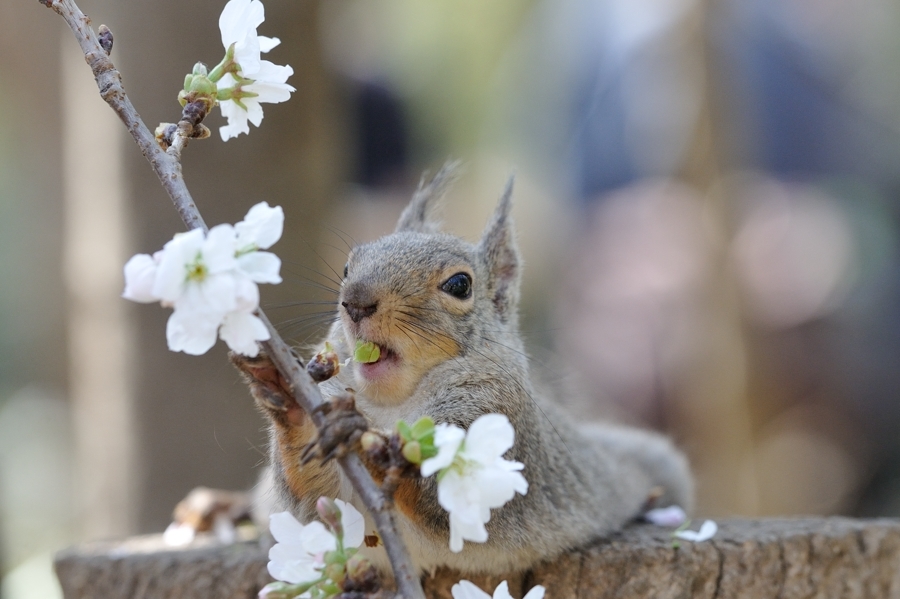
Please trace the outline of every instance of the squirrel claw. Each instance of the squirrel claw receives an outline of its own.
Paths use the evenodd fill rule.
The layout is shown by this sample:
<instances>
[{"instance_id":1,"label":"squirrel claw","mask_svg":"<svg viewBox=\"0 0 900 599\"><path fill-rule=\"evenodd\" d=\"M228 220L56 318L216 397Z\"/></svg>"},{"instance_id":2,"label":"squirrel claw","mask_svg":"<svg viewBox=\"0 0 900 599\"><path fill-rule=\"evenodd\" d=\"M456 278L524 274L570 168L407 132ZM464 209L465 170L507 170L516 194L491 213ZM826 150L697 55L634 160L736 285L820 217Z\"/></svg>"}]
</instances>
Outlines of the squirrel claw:
<instances>
[{"instance_id":1,"label":"squirrel claw","mask_svg":"<svg viewBox=\"0 0 900 599\"><path fill-rule=\"evenodd\" d=\"M289 389L289 385L266 353L260 352L257 357L247 357L230 351L229 356L230 361L242 374L245 380L250 387L251 393L261 407L277 412L286 412L295 402Z\"/></svg>"},{"instance_id":2,"label":"squirrel claw","mask_svg":"<svg viewBox=\"0 0 900 599\"><path fill-rule=\"evenodd\" d=\"M317 439L305 447L301 455L301 463L306 464L315 457L320 457L324 463L336 457L343 457L351 450L358 446L363 433L368 429L368 423L365 417L356 409L353 393L346 392L332 397L326 402L317 407L314 412L323 413L325 425L319 432Z\"/></svg>"}]
</instances>

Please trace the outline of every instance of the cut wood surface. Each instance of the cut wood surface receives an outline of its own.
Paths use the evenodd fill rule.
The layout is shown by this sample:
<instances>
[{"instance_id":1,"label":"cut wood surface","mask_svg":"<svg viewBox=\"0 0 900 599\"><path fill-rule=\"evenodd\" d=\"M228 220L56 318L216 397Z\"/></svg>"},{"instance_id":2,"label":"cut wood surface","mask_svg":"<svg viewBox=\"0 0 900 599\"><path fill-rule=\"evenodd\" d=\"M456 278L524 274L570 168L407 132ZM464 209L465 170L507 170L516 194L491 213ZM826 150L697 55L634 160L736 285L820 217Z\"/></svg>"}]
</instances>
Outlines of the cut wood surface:
<instances>
[{"instance_id":1,"label":"cut wood surface","mask_svg":"<svg viewBox=\"0 0 900 599\"><path fill-rule=\"evenodd\" d=\"M462 577L471 580L490 593L501 580L508 579L512 596L519 598L536 583L547 587L547 599L637 597L670 598L700 597L707 598L900 598L900 519L860 520L841 518L752 519L723 520L714 539L696 544L683 541L674 549L669 530L648 525L634 525L608 539L564 555L528 571L489 578L442 570L423 578L428 598L450 599L450 587ZM167 549L158 534L115 542L85 543L58 553L55 566L67 599L105 598L110 599L252 599L270 579L266 569L266 552L256 541L225 545L203 537L187 548Z\"/></svg>"}]
</instances>

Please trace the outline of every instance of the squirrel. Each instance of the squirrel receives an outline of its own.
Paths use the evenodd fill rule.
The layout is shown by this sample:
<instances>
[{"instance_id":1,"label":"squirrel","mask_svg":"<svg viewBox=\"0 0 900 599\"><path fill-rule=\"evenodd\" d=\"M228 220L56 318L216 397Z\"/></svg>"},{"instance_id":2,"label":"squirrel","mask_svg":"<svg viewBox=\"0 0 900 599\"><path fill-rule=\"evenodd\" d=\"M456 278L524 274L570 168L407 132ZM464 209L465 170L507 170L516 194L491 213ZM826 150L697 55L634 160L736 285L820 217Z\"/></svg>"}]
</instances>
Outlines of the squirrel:
<instances>
[{"instance_id":1,"label":"squirrel","mask_svg":"<svg viewBox=\"0 0 900 599\"><path fill-rule=\"evenodd\" d=\"M469 573L498 573L521 570L612 533L653 505L676 504L690 511L693 487L688 461L668 439L656 433L609 424L578 425L531 382L528 360L518 326L519 287L522 267L511 216L512 177L477 245L439 231L431 214L453 177L453 165L447 165L418 190L401 215L393 233L350 250L337 303L338 319L325 337L343 361L353 355L357 341L377 343L381 358L370 364L354 363L320 385L325 398L354 390L356 407L373 430L392 431L399 419L412 423L422 416L466 428L482 414L504 413L515 429L515 444L504 457L523 463L529 491L491 513L487 543L467 543L459 554L449 551L449 515L439 506L435 478L403 478L395 495L400 531L420 572L444 565ZM289 510L303 523L315 518L315 501L321 496L342 498L367 513L336 463L314 460L302 465L303 449L318 438L314 424L298 405L286 410L283 382L265 355L255 358L233 357L259 407L271 422L270 470L266 475L275 489L276 509ZM367 557L384 572L390 569L383 548L362 548ZM367 530L375 529L367 516Z\"/></svg>"}]
</instances>

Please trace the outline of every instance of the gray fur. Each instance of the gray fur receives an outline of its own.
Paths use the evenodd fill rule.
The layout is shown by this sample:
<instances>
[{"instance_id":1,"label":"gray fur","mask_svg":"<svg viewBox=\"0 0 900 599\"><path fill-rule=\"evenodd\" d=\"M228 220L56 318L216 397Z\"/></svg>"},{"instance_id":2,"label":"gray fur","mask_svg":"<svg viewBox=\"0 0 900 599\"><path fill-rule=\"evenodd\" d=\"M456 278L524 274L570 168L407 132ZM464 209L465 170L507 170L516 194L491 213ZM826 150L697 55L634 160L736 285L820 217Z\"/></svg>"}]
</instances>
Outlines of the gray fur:
<instances>
[{"instance_id":1,"label":"gray fur","mask_svg":"<svg viewBox=\"0 0 900 599\"><path fill-rule=\"evenodd\" d=\"M415 371L410 388L391 393L368 389L350 367L322 387L326 396L349 386L357 389L357 405L376 428L391 430L399 418L411 423L423 415L464 427L485 413L507 414L516 432L515 444L505 457L523 462L530 491L491 513L486 544L467 542L461 554L449 551L448 514L438 505L434 478L420 481L422 495L416 509L421 526L401 515L399 519L414 560L423 570L444 564L468 572L499 572L530 567L537 562L610 533L638 515L657 486L665 489L664 500L691 509L692 482L686 460L667 439L655 433L607 425L577 428L549 397L536 394L530 379L528 359L518 331L517 310L521 268L511 216L512 177L478 245L473 245L455 237L429 230L428 208L446 184L449 174L446 166L430 184L420 188L399 221L396 233L352 250L341 296L357 293L378 301L378 310L367 325L366 334L381 335L403 355L421 350L424 367ZM450 299L440 288L442 280L456 269L473 273L472 300ZM328 337L343 359L351 355L354 336L359 333L343 311ZM309 519L311 502L288 501L301 518ZM360 505L346 480L339 486L343 498ZM366 550L375 561L386 567L381 550Z\"/></svg>"}]
</instances>

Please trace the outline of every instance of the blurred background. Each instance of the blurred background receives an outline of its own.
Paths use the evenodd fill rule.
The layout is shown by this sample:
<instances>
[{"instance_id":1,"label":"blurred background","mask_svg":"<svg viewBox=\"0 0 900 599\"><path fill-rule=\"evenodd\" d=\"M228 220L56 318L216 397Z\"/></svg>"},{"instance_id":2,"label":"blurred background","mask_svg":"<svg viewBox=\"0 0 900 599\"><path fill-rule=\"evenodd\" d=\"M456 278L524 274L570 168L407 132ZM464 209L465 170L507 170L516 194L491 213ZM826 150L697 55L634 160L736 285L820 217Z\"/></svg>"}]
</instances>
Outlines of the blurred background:
<instances>
[{"instance_id":1,"label":"blurred background","mask_svg":"<svg viewBox=\"0 0 900 599\"><path fill-rule=\"evenodd\" d=\"M263 305L287 338L302 346L321 336L348 247L389 232L422 173L454 157L465 161L465 174L445 205L446 229L475 240L512 169L517 171L515 215L526 265L521 318L537 374L582 415L612 418L668 432L689 453L698 477L698 512L705 516L823 514L900 517L900 255L897 250L900 188L900 5L888 0L322 0L267 0L262 34L283 39L268 58L294 67L295 95L286 104L266 105L262 127L226 144L217 139L218 111L207 120L214 138L191 144L184 156L185 177L208 223L237 222L257 200L285 206L286 234L274 249L283 259L284 284L263 290ZM49 568L54 551L75 541L162 531L176 502L196 485L249 489L266 458L263 423L220 344L204 358L169 353L165 345L166 309L121 301L122 265L132 253L155 251L183 226L147 164L99 95L74 40L60 18L33 0L0 3L0 359L0 561L3 599L59 596ZM82 9L116 35L113 56L130 97L149 126L178 119L177 92L195 60L216 64L222 55L216 21L223 2L82 0Z\"/></svg>"}]
</instances>

